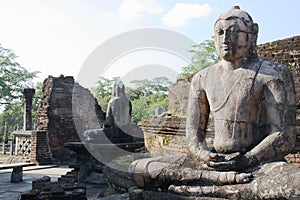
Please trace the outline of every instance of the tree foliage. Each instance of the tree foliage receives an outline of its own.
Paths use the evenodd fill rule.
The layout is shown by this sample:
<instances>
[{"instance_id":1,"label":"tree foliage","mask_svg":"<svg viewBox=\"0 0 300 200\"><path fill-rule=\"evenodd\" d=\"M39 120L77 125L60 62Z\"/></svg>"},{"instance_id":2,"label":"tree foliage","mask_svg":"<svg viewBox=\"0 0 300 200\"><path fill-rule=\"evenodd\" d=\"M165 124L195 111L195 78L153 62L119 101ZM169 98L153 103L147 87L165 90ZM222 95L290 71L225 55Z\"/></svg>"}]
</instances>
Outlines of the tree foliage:
<instances>
[{"instance_id":1,"label":"tree foliage","mask_svg":"<svg viewBox=\"0 0 300 200\"><path fill-rule=\"evenodd\" d=\"M151 79L135 80L131 82L134 86L131 88L127 88L127 94L132 102L132 122L138 122L143 118L152 115L154 115L156 107L161 107L165 111L167 111L168 103L168 98L167 94L169 86L170 86L171 82L167 77L158 77Z\"/></svg>"},{"instance_id":2,"label":"tree foliage","mask_svg":"<svg viewBox=\"0 0 300 200\"><path fill-rule=\"evenodd\" d=\"M22 95L21 91L25 88L31 87L33 86L32 81L32 79L36 77L38 72L30 72L18 63L16 61L17 56L15 54L12 50L3 48L0 44L0 104L9 104L19 99Z\"/></svg>"},{"instance_id":3,"label":"tree foliage","mask_svg":"<svg viewBox=\"0 0 300 200\"><path fill-rule=\"evenodd\" d=\"M138 99L133 100L132 103L132 120L133 122L137 122L144 118L155 114L155 110L157 107L161 107L164 111L167 111L168 105L168 99L166 94L160 93L156 93L148 96L142 96Z\"/></svg>"},{"instance_id":4,"label":"tree foliage","mask_svg":"<svg viewBox=\"0 0 300 200\"><path fill-rule=\"evenodd\" d=\"M12 50L6 49L0 45L0 105L1 109L0 118L0 135L3 135L5 121L7 124L7 129L9 134L14 130L17 125L21 128L23 123L24 105L24 100L22 92L24 88L34 87L32 81L37 76L38 72L31 72L26 69L19 64L16 60L17 56ZM39 99L38 101L38 97L33 103L33 116L36 117L36 113L38 108Z\"/></svg>"},{"instance_id":5,"label":"tree foliage","mask_svg":"<svg viewBox=\"0 0 300 200\"><path fill-rule=\"evenodd\" d=\"M119 77L115 77L111 79L106 78L104 77L100 77L95 86L95 87L92 88L92 93L97 100L103 111L106 112L107 110L107 106L109 101L112 97L112 87L115 82L120 79Z\"/></svg>"},{"instance_id":6,"label":"tree foliage","mask_svg":"<svg viewBox=\"0 0 300 200\"><path fill-rule=\"evenodd\" d=\"M33 120L32 118L33 123L37 122L37 118L38 110L40 106L40 102L42 98L43 93L42 92L43 83L39 82L37 82L35 86L35 94L33 98L32 107L32 116Z\"/></svg>"},{"instance_id":7,"label":"tree foliage","mask_svg":"<svg viewBox=\"0 0 300 200\"><path fill-rule=\"evenodd\" d=\"M127 88L127 93L131 100L139 99L140 97L144 96L148 96L153 94L160 93L167 94L168 90L169 85L170 87L171 81L166 77L157 77L152 79L134 80L129 83L133 84L132 88Z\"/></svg>"},{"instance_id":8,"label":"tree foliage","mask_svg":"<svg viewBox=\"0 0 300 200\"><path fill-rule=\"evenodd\" d=\"M4 131L4 127L5 121L7 124L7 129L9 134L10 134L17 129L22 129L23 127L24 107L24 101L25 101L24 97L20 97L20 100L9 104L5 105L3 112L0 115L1 128L0 131L1 131L0 135L3 135ZM42 95L42 83L38 82L35 87L35 94L33 98L32 107L32 121L34 125L37 121L37 115L40 102Z\"/></svg>"},{"instance_id":9,"label":"tree foliage","mask_svg":"<svg viewBox=\"0 0 300 200\"><path fill-rule=\"evenodd\" d=\"M198 71L203 69L214 64L218 61L218 56L215 49L214 41L212 40L206 40L197 45L193 45L191 50L189 51L195 55L192 58L191 64L187 66L182 67L182 71L179 75L178 78L187 78L192 75Z\"/></svg>"}]
</instances>

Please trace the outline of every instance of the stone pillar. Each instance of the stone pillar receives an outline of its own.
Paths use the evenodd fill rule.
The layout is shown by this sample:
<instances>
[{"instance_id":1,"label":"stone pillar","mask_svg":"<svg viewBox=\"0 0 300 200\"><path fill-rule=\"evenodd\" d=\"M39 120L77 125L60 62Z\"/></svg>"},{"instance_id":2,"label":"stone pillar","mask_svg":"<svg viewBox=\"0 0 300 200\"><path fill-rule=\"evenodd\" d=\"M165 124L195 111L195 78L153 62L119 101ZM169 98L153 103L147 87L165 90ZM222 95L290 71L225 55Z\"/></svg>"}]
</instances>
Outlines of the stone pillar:
<instances>
[{"instance_id":1,"label":"stone pillar","mask_svg":"<svg viewBox=\"0 0 300 200\"><path fill-rule=\"evenodd\" d=\"M5 150L6 146L4 142L2 144L2 154L5 155L6 153L6 148Z\"/></svg>"},{"instance_id":2,"label":"stone pillar","mask_svg":"<svg viewBox=\"0 0 300 200\"><path fill-rule=\"evenodd\" d=\"M13 141L9 141L10 151L9 149L10 155L11 157L14 153L14 148L15 150L14 143Z\"/></svg>"},{"instance_id":3,"label":"stone pillar","mask_svg":"<svg viewBox=\"0 0 300 200\"><path fill-rule=\"evenodd\" d=\"M5 122L4 129L4 143L7 144L8 144L8 135L7 126L7 122Z\"/></svg>"},{"instance_id":4,"label":"stone pillar","mask_svg":"<svg viewBox=\"0 0 300 200\"><path fill-rule=\"evenodd\" d=\"M22 166L17 166L13 167L13 170L11 174L11 182L14 183L15 183L23 181L23 170Z\"/></svg>"},{"instance_id":5,"label":"stone pillar","mask_svg":"<svg viewBox=\"0 0 300 200\"><path fill-rule=\"evenodd\" d=\"M6 148L8 145L8 135L7 126L7 122L5 122L4 129L4 136L3 147L2 151L3 149L3 155L7 154L6 153Z\"/></svg>"},{"instance_id":6,"label":"stone pillar","mask_svg":"<svg viewBox=\"0 0 300 200\"><path fill-rule=\"evenodd\" d=\"M24 109L24 115L23 128L25 131L28 130L32 130L32 103L33 97L35 93L35 89L29 88L27 88L23 90L24 98L25 96Z\"/></svg>"}]
</instances>

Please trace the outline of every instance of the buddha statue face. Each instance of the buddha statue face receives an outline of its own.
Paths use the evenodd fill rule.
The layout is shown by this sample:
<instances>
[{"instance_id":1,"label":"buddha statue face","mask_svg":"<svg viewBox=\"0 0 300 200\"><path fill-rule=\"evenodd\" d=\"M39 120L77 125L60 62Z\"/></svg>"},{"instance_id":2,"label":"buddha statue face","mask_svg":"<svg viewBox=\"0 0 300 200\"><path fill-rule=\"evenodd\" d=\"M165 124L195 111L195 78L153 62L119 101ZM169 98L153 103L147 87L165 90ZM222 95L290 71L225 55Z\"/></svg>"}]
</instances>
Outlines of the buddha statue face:
<instances>
[{"instance_id":1,"label":"buddha statue face","mask_svg":"<svg viewBox=\"0 0 300 200\"><path fill-rule=\"evenodd\" d=\"M125 87L122 81L120 80L119 80L115 82L112 87L112 94L114 97L118 97L126 95L125 94Z\"/></svg>"},{"instance_id":2,"label":"buddha statue face","mask_svg":"<svg viewBox=\"0 0 300 200\"><path fill-rule=\"evenodd\" d=\"M239 7L233 7L232 9L220 16L216 23L214 27L215 35L215 44L217 52L221 59L228 61L232 61L240 58L252 56L256 54L255 47L256 49L256 41L258 29L258 25L254 23L248 13L239 9Z\"/></svg>"}]
</instances>

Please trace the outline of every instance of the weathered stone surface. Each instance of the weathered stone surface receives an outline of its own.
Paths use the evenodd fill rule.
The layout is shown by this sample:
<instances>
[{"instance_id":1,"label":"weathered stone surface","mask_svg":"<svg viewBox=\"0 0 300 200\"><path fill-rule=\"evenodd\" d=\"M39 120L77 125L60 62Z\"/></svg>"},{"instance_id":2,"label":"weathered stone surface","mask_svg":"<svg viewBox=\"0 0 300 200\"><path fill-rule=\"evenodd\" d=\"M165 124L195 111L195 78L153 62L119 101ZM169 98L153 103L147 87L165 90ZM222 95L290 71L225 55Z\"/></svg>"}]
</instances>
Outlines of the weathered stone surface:
<instances>
[{"instance_id":1,"label":"weathered stone surface","mask_svg":"<svg viewBox=\"0 0 300 200\"><path fill-rule=\"evenodd\" d=\"M299 168L284 162L278 162L274 163L269 163L261 165L253 174L255 179L252 182L244 184L229 185L219 186L185 186L187 185L177 186L173 185L169 187L169 191L185 196L204 196L219 197L229 199L298 199L300 194L299 183L300 183L299 174Z\"/></svg>"},{"instance_id":2,"label":"weathered stone surface","mask_svg":"<svg viewBox=\"0 0 300 200\"><path fill-rule=\"evenodd\" d=\"M299 105L300 101L300 67L299 69L300 63L300 36L295 36L288 38L279 40L258 45L258 54L261 58L275 62L277 62L285 65L291 69L293 76L295 88L296 95L297 111L297 117L300 113ZM297 126L296 130L297 136L296 143L294 149L295 153L300 151L300 123L297 119Z\"/></svg>"},{"instance_id":3,"label":"weathered stone surface","mask_svg":"<svg viewBox=\"0 0 300 200\"><path fill-rule=\"evenodd\" d=\"M95 166L95 162L96 162L90 153L86 148L86 147L83 142L68 142L64 144L65 147L70 150L76 152L76 160L75 162L77 166L72 166L75 168L74 169L71 173L61 177L61 179L63 179L67 181L69 180L72 182L84 182L94 170Z\"/></svg>"},{"instance_id":4,"label":"weathered stone surface","mask_svg":"<svg viewBox=\"0 0 300 200\"><path fill-rule=\"evenodd\" d=\"M124 171L120 171L112 168L110 167L105 167L103 173L103 174L107 180L108 183L113 186L113 188L117 191L121 193L128 192L129 188L135 186L134 182L132 181L131 176L128 172Z\"/></svg>"},{"instance_id":5,"label":"weathered stone surface","mask_svg":"<svg viewBox=\"0 0 300 200\"><path fill-rule=\"evenodd\" d=\"M32 190L42 190L42 187L43 189L45 183L50 182L51 182L51 178L48 176L43 176L42 178L32 181Z\"/></svg>"},{"instance_id":6,"label":"weathered stone surface","mask_svg":"<svg viewBox=\"0 0 300 200\"><path fill-rule=\"evenodd\" d=\"M94 172L90 174L85 181L89 183L100 185L104 185L107 184L107 179L106 181L105 177L102 176L104 175L96 172Z\"/></svg>"},{"instance_id":7,"label":"weathered stone surface","mask_svg":"<svg viewBox=\"0 0 300 200\"><path fill-rule=\"evenodd\" d=\"M177 115L175 114L185 115L188 102L188 98L190 83L189 81L184 79L180 79L169 87L168 96L169 101L168 110L172 112L171 113Z\"/></svg>"},{"instance_id":8,"label":"weathered stone surface","mask_svg":"<svg viewBox=\"0 0 300 200\"><path fill-rule=\"evenodd\" d=\"M133 179L138 187L148 190L170 192L181 196L198 197L208 197L246 199L300 198L300 192L299 184L300 178L300 169L285 162L280 162L293 148L295 143L296 107L294 84L291 72L283 65L263 60L257 57L256 44L258 26L246 12L241 10L236 6L219 17L215 24L215 43L220 59L218 63L195 74L191 82L188 103L186 123L186 139L191 155L172 155L134 161L130 167ZM214 117L214 123L215 135L212 147L208 146L205 138L210 112ZM140 195L147 194L141 191Z\"/></svg>"},{"instance_id":9,"label":"weathered stone surface","mask_svg":"<svg viewBox=\"0 0 300 200\"><path fill-rule=\"evenodd\" d=\"M117 194L105 197L95 199L98 200L128 200L129 197L128 193L123 193L125 194Z\"/></svg>"},{"instance_id":10,"label":"weathered stone surface","mask_svg":"<svg viewBox=\"0 0 300 200\"><path fill-rule=\"evenodd\" d=\"M131 103L127 97L126 96L125 91L125 87L122 81L120 80L113 85L113 90L112 92L114 97L109 101L108 106L106 119L105 126L109 127L111 126L115 126L120 127L131 123L131 115L132 107Z\"/></svg>"},{"instance_id":11,"label":"weathered stone surface","mask_svg":"<svg viewBox=\"0 0 300 200\"><path fill-rule=\"evenodd\" d=\"M145 145L148 151L155 156L159 156L180 153L189 154L190 151L186 143L185 135L186 123L186 118L179 117L174 115L169 116L159 117L158 116L145 118L141 120L138 124L143 131L144 137ZM207 130L206 141L208 146L212 146L212 142L214 137L214 132L210 129L211 130Z\"/></svg>"},{"instance_id":12,"label":"weathered stone surface","mask_svg":"<svg viewBox=\"0 0 300 200\"><path fill-rule=\"evenodd\" d=\"M11 182L15 183L20 182L24 181L23 180L23 167L21 166L16 166L12 168L14 169L13 170L11 174Z\"/></svg>"},{"instance_id":13,"label":"weathered stone surface","mask_svg":"<svg viewBox=\"0 0 300 200\"><path fill-rule=\"evenodd\" d=\"M86 186L83 184L75 183L55 182L48 182L48 178L45 178L45 180L42 184L38 186L38 189L34 189L25 193L21 194L21 200L32 200L53 199L70 200L75 200L73 199L80 200L87 200L86 193Z\"/></svg>"},{"instance_id":14,"label":"weathered stone surface","mask_svg":"<svg viewBox=\"0 0 300 200\"><path fill-rule=\"evenodd\" d=\"M22 199L20 200L33 200L37 199L37 194L38 196L39 192L38 190L30 190L30 191L23 193L22 193L20 198Z\"/></svg>"},{"instance_id":15,"label":"weathered stone surface","mask_svg":"<svg viewBox=\"0 0 300 200\"><path fill-rule=\"evenodd\" d=\"M166 200L225 200L224 198L206 197L188 196L180 195L168 192L162 192L145 190L137 188L131 188L129 194L129 199L132 200L142 200L140 199L147 200L157 200L161 199Z\"/></svg>"},{"instance_id":16,"label":"weathered stone surface","mask_svg":"<svg viewBox=\"0 0 300 200\"><path fill-rule=\"evenodd\" d=\"M23 128L25 131L28 130L32 130L32 102L35 91L35 89L30 88L26 88L23 90L24 98L25 96L24 107Z\"/></svg>"}]
</instances>

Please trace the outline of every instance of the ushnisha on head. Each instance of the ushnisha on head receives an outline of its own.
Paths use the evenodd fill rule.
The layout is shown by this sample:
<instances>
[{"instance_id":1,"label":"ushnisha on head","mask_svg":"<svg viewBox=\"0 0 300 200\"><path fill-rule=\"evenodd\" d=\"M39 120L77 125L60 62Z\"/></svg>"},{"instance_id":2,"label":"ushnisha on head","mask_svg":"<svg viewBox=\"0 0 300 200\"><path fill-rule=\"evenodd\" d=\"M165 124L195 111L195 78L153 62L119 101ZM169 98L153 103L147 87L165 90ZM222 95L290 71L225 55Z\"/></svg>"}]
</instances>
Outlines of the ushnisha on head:
<instances>
[{"instance_id":1,"label":"ushnisha on head","mask_svg":"<svg viewBox=\"0 0 300 200\"><path fill-rule=\"evenodd\" d=\"M115 97L119 97L125 95L125 86L123 82L121 81L123 80L118 80L113 84L112 89L112 95Z\"/></svg>"},{"instance_id":2,"label":"ushnisha on head","mask_svg":"<svg viewBox=\"0 0 300 200\"><path fill-rule=\"evenodd\" d=\"M245 57L257 57L256 44L257 40L258 28L258 24L254 23L251 17L246 11L240 10L239 6L234 6L228 11L224 13L219 17L215 23L214 27L215 35L215 43L216 49L221 59L225 60L230 61Z\"/></svg>"}]
</instances>

